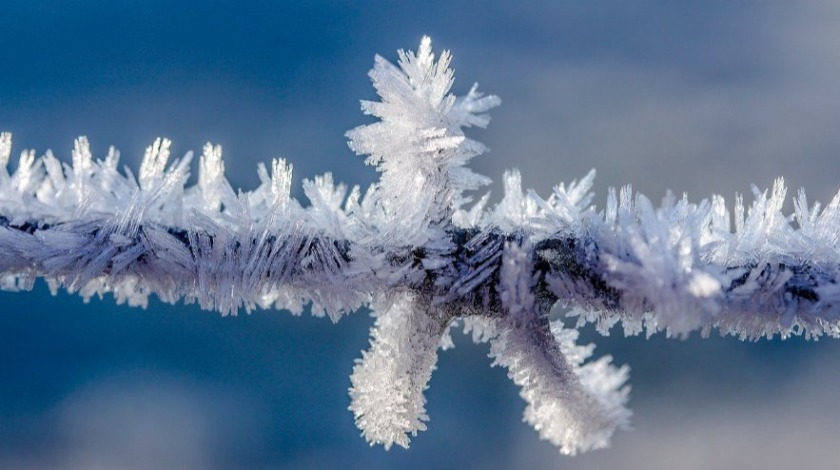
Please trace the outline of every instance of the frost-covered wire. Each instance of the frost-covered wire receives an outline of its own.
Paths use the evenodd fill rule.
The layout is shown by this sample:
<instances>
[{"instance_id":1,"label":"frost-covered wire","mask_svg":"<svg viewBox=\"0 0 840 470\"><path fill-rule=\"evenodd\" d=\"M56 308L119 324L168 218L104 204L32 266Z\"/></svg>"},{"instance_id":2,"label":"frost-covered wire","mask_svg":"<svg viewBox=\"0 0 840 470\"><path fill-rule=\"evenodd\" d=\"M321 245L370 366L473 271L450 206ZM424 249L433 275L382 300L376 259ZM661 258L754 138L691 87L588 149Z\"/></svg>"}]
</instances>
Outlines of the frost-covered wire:
<instances>
[{"instance_id":1,"label":"frost-covered wire","mask_svg":"<svg viewBox=\"0 0 840 470\"><path fill-rule=\"evenodd\" d=\"M570 185L559 184L548 198L523 190L518 171L504 174L505 195L495 207L487 208L487 194L473 204L470 194L491 181L466 167L470 159L484 152L483 145L465 136L464 128L489 124L486 112L501 102L472 88L463 98L450 94L453 79L448 52L436 58L426 37L417 53L400 51L397 66L378 56L370 74L381 101L362 103L362 109L379 121L347 132L350 147L381 172L381 179L365 191L335 183L330 173L302 183L307 205L290 197L292 166L281 159L257 168L261 184L252 191L234 191L224 175L221 147L208 144L200 157L197 184L186 188L192 154L170 162L170 141L161 138L148 148L137 175L118 171L119 153L112 148L104 159L93 159L86 138L76 140L70 164L24 150L12 175L6 169L11 153L11 134L0 134L0 287L7 290L30 289L37 278L86 298L111 292L119 303L144 306L152 293L167 302L186 301L226 314L272 307L300 313L308 303L314 315L327 314L333 321L367 304L375 314L371 345L353 369L350 408L363 435L372 444L408 446L410 438L427 427L424 393L441 349L451 347L450 328L462 325L476 342L489 342L493 363L505 367L526 401L525 421L566 454L607 446L614 431L629 425L627 367L615 367L608 356L590 362L593 346L576 345L577 331L549 318L552 307L559 304L578 317L577 327L592 321L603 334L619 322L627 334L663 332L680 337L698 329L705 336L714 329L746 339L799 334L840 336L840 238L840 194L826 206L810 205L802 191L794 201L795 211L790 217L782 212L786 191L780 179L769 192L755 189L749 208L739 196L732 213L719 195L697 203L668 196L658 208L628 187L609 193L603 210L592 205L594 171Z\"/></svg>"}]
</instances>

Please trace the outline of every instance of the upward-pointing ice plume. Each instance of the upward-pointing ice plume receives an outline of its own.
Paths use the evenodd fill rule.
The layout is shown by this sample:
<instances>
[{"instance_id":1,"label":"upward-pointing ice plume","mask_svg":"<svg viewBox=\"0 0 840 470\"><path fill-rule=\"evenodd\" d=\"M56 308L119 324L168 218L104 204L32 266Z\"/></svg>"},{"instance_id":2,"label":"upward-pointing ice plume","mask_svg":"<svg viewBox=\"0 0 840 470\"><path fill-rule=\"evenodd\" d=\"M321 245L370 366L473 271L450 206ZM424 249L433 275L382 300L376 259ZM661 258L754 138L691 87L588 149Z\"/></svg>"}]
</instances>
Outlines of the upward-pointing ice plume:
<instances>
[{"instance_id":1,"label":"upward-pointing ice plume","mask_svg":"<svg viewBox=\"0 0 840 470\"><path fill-rule=\"evenodd\" d=\"M365 113L379 118L379 122L359 127L347 133L350 146L357 154L368 155L365 162L375 166L383 174L376 186L379 206L387 218L385 223L397 218L407 230L419 235L429 228L442 228L452 223L452 214L471 199L463 194L490 183L490 179L472 172L466 165L470 159L483 153L486 149L482 144L466 137L462 128L472 126L485 127L490 121L486 111L501 104L497 96L482 96L475 85L466 96L459 98L449 92L453 83L453 73L450 68L451 54L445 50L436 61L429 37L423 37L418 53L399 51L399 68L378 55L370 73L375 89L381 98L380 102L362 101L362 108Z\"/></svg>"}]
</instances>

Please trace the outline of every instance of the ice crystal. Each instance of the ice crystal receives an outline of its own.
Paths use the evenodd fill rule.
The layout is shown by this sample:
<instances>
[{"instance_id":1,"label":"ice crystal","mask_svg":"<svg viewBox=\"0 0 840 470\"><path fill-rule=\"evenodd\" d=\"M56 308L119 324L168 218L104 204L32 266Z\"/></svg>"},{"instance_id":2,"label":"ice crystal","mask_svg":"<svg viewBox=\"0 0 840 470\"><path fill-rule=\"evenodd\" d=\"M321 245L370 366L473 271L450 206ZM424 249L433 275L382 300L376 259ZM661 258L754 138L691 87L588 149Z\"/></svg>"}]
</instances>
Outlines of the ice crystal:
<instances>
[{"instance_id":1,"label":"ice crystal","mask_svg":"<svg viewBox=\"0 0 840 470\"><path fill-rule=\"evenodd\" d=\"M505 367L526 401L525 420L564 454L607 446L613 433L629 424L627 367L614 367L609 356L589 361L594 345L577 345L577 330L549 317L553 306L564 305L580 326L592 321L603 334L620 322L626 334L664 332L675 337L714 329L746 339L795 335L840 337L840 238L840 193L826 206L810 205L801 191L792 216L781 213L786 191L780 179L769 192L754 189L750 208L738 197L732 215L720 195L695 203L668 196L658 208L629 187L610 191L603 211L592 206L593 171L577 182L557 185L548 199L523 189L518 171L504 173L504 199L491 209L486 195L470 207L472 193L490 181L468 169L467 163L486 149L465 135L464 128L489 124L488 110L500 103L498 97L481 95L475 86L463 98L453 95L449 52L434 56L429 38L423 38L417 53L400 51L397 66L378 56L370 74L381 101L363 101L361 109L379 120L348 132L349 146L382 174L366 192L335 183L330 173L302 182L308 205L291 198L292 166L282 159L258 168L260 185L252 191L234 191L225 177L221 147L207 144L200 158L197 185L186 188L192 153L172 161L169 141L161 138L148 147L137 175L118 172L119 154L113 147L103 160L93 159L87 139L77 138L69 165L48 152L36 160L34 151L23 151L13 174L6 170L11 154L11 134L0 134L0 287L7 290L30 289L36 278L44 278L54 292L60 288L88 297L112 293L118 303L145 306L151 293L168 302L187 301L226 314L272 307L300 313L308 303L313 313L337 321L344 314L370 305L375 317L370 347L357 361L351 377L350 408L364 437L372 444L404 446L428 424L424 395L441 349L451 347L450 328L461 324L476 342L489 342L493 364Z\"/></svg>"}]
</instances>

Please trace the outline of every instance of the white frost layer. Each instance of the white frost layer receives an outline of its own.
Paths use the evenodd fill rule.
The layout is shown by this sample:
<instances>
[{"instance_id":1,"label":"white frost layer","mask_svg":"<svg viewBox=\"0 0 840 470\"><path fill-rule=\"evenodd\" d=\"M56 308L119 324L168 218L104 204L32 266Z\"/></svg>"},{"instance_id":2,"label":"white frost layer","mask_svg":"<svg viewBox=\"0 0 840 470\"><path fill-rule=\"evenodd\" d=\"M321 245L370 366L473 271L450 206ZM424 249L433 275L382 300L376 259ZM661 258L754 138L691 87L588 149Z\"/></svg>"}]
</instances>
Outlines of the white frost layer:
<instances>
[{"instance_id":1,"label":"white frost layer","mask_svg":"<svg viewBox=\"0 0 840 470\"><path fill-rule=\"evenodd\" d=\"M436 362L438 347L451 347L448 328L460 317L476 341L490 341L495 363L506 367L527 402L525 419L565 454L606 446L613 431L627 425L627 368L613 368L608 358L587 362L592 346L575 346L576 332L548 322L551 303L559 301L604 333L620 321L626 334L664 332L679 336L716 329L745 338L797 334L840 337L840 193L827 206L811 205L800 191L792 216L781 213L786 191L780 179L768 193L754 189L754 202L748 209L739 196L731 214L721 196L695 203L668 196L658 208L628 187L610 193L602 211L592 205L593 171L579 182L558 185L547 199L523 189L518 171L504 174L505 198L488 210L486 195L469 208L469 193L490 182L465 165L486 149L464 135L465 127L488 125L487 111L500 102L473 89L463 98L449 93L454 79L447 51L436 58L426 37L417 54L401 52L396 67L378 56L370 75L382 101L362 103L363 110L380 121L349 131L350 147L381 172L381 180L366 191L335 183L330 174L303 181L306 205L290 197L292 166L281 159L257 168L261 184L253 191L234 191L225 177L221 147L207 144L199 161L197 185L187 187L192 153L172 161L169 141L161 138L148 148L137 175L118 171L119 154L113 147L103 159L94 159L86 138L76 139L70 164L25 150L10 175L11 134L0 134L0 289L30 289L37 277L87 298L111 292L119 303L144 306L153 293L166 302L187 301L224 313L274 307L300 313L306 304L334 320L371 302L377 317L370 348L354 368L351 407L365 438L372 443L405 445L427 423L423 393Z\"/></svg>"},{"instance_id":2,"label":"white frost layer","mask_svg":"<svg viewBox=\"0 0 840 470\"><path fill-rule=\"evenodd\" d=\"M359 155L368 155L365 162L375 166L383 174L376 186L383 227L400 228L400 233L392 234L407 242L425 242L416 236L432 237L427 230L451 223L453 213L471 199L462 193L487 185L491 179L472 172L466 165L470 159L483 153L486 149L481 143L465 137L463 128L473 126L486 127L490 119L485 112L501 103L497 96L483 96L474 85L467 95L459 98L450 93L454 75L449 66L452 56L445 50L436 62L429 37L423 37L418 53L399 51L399 68L378 55L370 75L381 102L362 101L362 111L378 118L378 122L353 129L347 133L350 147Z\"/></svg>"},{"instance_id":3,"label":"white frost layer","mask_svg":"<svg viewBox=\"0 0 840 470\"><path fill-rule=\"evenodd\" d=\"M416 301L414 294L401 293L384 306L375 306L373 310L377 318L371 334L371 350L364 352L354 368L351 377L352 386L349 391L352 401L349 409L354 413L356 423L369 443L383 445L387 451L394 443L408 449L409 438L426 429L425 422L429 419L425 409L425 399L423 392L426 388L437 360L437 350L448 325L420 302Z\"/></svg>"},{"instance_id":4,"label":"white frost layer","mask_svg":"<svg viewBox=\"0 0 840 470\"><path fill-rule=\"evenodd\" d=\"M509 242L505 249L500 275L501 294L506 315L497 322L498 336L490 340L491 354L497 364L506 367L510 378L522 388L520 393L527 403L524 419L538 431L541 438L548 440L566 454L607 447L614 430L628 427L631 413L625 408L630 388L624 385L628 377L629 367L616 368L610 364L611 358L606 356L596 361L585 363L592 353L595 345L577 346L578 331L565 329L559 321L549 325L547 311L548 305L539 305L534 296L535 275L528 248Z\"/></svg>"}]
</instances>

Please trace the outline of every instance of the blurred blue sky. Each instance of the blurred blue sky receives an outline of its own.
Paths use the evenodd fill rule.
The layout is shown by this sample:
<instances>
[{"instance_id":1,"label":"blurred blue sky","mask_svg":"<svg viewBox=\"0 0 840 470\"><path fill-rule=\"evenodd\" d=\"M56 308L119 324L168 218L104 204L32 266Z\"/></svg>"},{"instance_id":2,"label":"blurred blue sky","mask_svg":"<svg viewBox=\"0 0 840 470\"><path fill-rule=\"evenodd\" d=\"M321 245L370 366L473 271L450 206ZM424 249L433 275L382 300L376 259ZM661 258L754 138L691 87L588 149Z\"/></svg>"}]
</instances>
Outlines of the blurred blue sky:
<instances>
[{"instance_id":1,"label":"blurred blue sky","mask_svg":"<svg viewBox=\"0 0 840 470\"><path fill-rule=\"evenodd\" d=\"M40 1L3 0L1 38L3 72L0 76L0 129L14 132L15 150L49 148L68 160L73 137L87 134L98 156L113 144L123 151L123 162L136 169L142 151L157 135L172 138L175 154L198 149L208 140L224 146L228 176L236 187L253 188L257 163L281 155L295 163L295 193L301 195L299 179L330 171L347 183L370 184L376 177L346 146L344 131L370 120L360 114L358 100L375 97L366 74L376 53L393 60L398 48L415 49L423 33L432 36L434 47L453 50L458 94L475 82L504 100L488 130L471 134L493 149L473 166L498 181L504 168L520 167L525 184L545 195L553 185L598 169L596 205L604 204L606 188L630 183L656 201L668 188L697 200L714 192L729 198L783 175L793 190L806 186L812 199L826 201L837 191L840 172L840 56L840 7L831 1L775 2L560 1L552 2L310 2ZM571 459L560 456L520 420L524 405L501 369L490 369L487 348L456 337L457 349L443 353L427 394L431 428L414 440L411 451L369 449L354 427L346 391L354 359L365 346L371 320L363 311L332 326L328 320L272 311L226 318L189 306L152 303L146 311L115 306L110 298L85 305L76 296L51 296L42 284L34 292L0 294L0 468L390 468L511 468L524 461L531 468L697 468L763 465L767 468L840 461L834 439L840 431L833 399L839 389L836 341L763 341L750 345L733 339L676 340L586 336L631 368L636 431L616 435L613 449Z\"/></svg>"}]
</instances>

